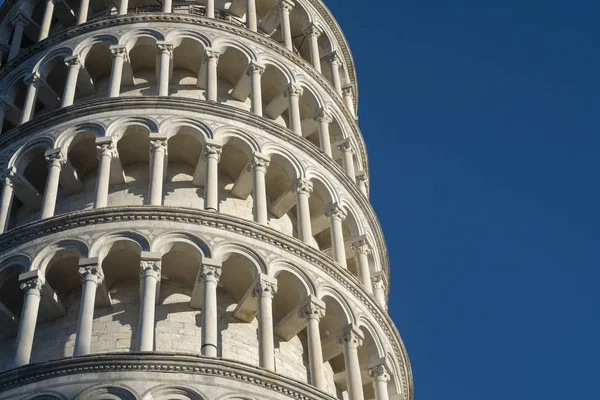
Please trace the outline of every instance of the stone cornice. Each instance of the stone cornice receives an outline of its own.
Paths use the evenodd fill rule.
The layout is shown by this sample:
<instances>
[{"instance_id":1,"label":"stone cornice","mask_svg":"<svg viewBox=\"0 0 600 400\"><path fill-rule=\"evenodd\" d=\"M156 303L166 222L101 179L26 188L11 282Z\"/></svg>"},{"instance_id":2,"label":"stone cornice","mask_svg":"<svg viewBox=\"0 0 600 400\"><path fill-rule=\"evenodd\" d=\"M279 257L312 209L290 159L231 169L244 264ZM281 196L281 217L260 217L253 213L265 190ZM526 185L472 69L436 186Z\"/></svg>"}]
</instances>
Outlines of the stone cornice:
<instances>
[{"instance_id":1,"label":"stone cornice","mask_svg":"<svg viewBox=\"0 0 600 400\"><path fill-rule=\"evenodd\" d=\"M154 353L114 353L68 358L25 366L0 374L0 391L5 391L17 387L48 379L85 374L97 374L114 372L167 373L186 374L231 379L280 393L285 393L287 397L300 400L330 400L334 398L310 385L283 376L279 374L244 363L220 358L152 352Z\"/></svg>"},{"instance_id":2,"label":"stone cornice","mask_svg":"<svg viewBox=\"0 0 600 400\"><path fill-rule=\"evenodd\" d=\"M404 369L400 372L404 393L412 392L412 376L409 359L399 334L393 322L387 313L349 271L342 268L330 258L321 252L297 239L250 221L229 215L201 210L160 206L130 206L73 212L26 224L0 235L0 253L41 237L80 227L118 222L151 221L155 223L162 221L209 226L247 236L279 248L291 254L304 259L312 265L322 270L344 287L364 305L379 325L391 344L395 355L403 364Z\"/></svg>"},{"instance_id":3,"label":"stone cornice","mask_svg":"<svg viewBox=\"0 0 600 400\"><path fill-rule=\"evenodd\" d=\"M0 148L9 146L16 141L27 137L51 126L89 115L118 110L133 110L143 108L165 109L181 111L186 110L222 117L223 116L254 126L259 127L269 134L280 137L309 154L322 165L328 168L344 186L366 213L368 218L368 222L378 242L377 246L382 267L390 277L389 260L384 237L380 223L370 203L357 186L340 167L337 163L309 142L291 131L274 122L238 108L217 103L178 97L158 97L142 96L133 97L104 98L78 103L71 106L54 110L17 127L0 136Z\"/></svg>"},{"instance_id":4,"label":"stone cornice","mask_svg":"<svg viewBox=\"0 0 600 400\"><path fill-rule=\"evenodd\" d=\"M86 23L72 27L54 34L30 47L0 68L0 79L17 66L21 65L30 57L50 47L82 34L113 26L118 26L137 23L160 22L181 22L221 29L255 41L267 47L303 68L303 70L319 83L327 92L331 100L335 102L346 118L356 137L359 144L359 150L363 160L363 169L368 173L368 158L363 137L359 129L355 118L333 86L324 76L316 71L312 65L294 53L288 50L282 45L260 34L224 21L202 17L183 14L144 13L138 14L129 14L121 16L113 16L91 20ZM347 61L351 58L347 51L343 54ZM310 0L317 4L319 0Z\"/></svg>"}]
</instances>

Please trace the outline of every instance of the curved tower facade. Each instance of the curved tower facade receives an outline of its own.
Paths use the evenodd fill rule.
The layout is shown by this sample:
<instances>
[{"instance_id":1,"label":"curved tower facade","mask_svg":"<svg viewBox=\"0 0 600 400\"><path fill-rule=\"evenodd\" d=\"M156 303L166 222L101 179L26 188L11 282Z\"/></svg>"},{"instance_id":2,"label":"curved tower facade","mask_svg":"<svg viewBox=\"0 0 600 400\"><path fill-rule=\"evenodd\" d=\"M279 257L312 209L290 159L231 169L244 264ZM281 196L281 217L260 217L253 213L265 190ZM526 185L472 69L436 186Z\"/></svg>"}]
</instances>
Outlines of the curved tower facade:
<instances>
[{"instance_id":1,"label":"curved tower facade","mask_svg":"<svg viewBox=\"0 0 600 400\"><path fill-rule=\"evenodd\" d=\"M411 368L402 341L386 310L390 266L381 227L368 200L369 174L365 145L356 121L357 91L353 59L341 30L321 0L6 0L0 9L0 169L2 173L0 219L0 399L157 400L293 399L412 400Z\"/></svg>"}]
</instances>

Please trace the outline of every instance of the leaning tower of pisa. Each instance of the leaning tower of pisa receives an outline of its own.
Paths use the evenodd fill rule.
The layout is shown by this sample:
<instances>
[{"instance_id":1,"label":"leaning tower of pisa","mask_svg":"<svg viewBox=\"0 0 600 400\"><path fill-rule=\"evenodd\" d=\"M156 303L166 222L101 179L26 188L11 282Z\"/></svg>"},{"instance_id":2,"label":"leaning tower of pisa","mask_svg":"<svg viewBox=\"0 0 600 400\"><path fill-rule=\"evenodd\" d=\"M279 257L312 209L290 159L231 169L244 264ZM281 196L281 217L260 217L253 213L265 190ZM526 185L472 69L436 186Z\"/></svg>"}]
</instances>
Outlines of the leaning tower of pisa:
<instances>
[{"instance_id":1,"label":"leaning tower of pisa","mask_svg":"<svg viewBox=\"0 0 600 400\"><path fill-rule=\"evenodd\" d=\"M6 0L0 8L0 168L2 175L0 215L0 399L29 400L283 400L413 400L411 368L402 341L387 312L389 265L381 228L369 201L369 173L365 145L356 120L357 90L353 59L341 30L321 0Z\"/></svg>"}]
</instances>

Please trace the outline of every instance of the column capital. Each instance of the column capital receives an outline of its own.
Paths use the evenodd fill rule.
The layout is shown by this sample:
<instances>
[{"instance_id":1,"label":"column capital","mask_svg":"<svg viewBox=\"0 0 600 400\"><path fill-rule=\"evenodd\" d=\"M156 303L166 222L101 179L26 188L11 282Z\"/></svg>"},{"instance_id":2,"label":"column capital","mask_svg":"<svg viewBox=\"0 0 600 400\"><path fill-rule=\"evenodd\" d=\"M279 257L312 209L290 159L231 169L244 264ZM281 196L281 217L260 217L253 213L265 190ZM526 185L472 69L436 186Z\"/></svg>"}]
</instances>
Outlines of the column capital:
<instances>
[{"instance_id":1,"label":"column capital","mask_svg":"<svg viewBox=\"0 0 600 400\"><path fill-rule=\"evenodd\" d=\"M160 151L166 152L167 151L168 139L166 136L158 134L150 134L149 141L149 148L151 152Z\"/></svg>"},{"instance_id":2,"label":"column capital","mask_svg":"<svg viewBox=\"0 0 600 400\"><path fill-rule=\"evenodd\" d=\"M342 88L342 94L345 96L354 96L354 89L352 85L347 85L343 87Z\"/></svg>"},{"instance_id":3,"label":"column capital","mask_svg":"<svg viewBox=\"0 0 600 400\"><path fill-rule=\"evenodd\" d=\"M247 71L247 75L257 74L262 75L265 71L266 67L263 65L253 61L248 65Z\"/></svg>"},{"instance_id":4,"label":"column capital","mask_svg":"<svg viewBox=\"0 0 600 400\"><path fill-rule=\"evenodd\" d=\"M7 186L14 187L19 181L17 174L16 168L14 166L4 171L0 174L0 180L4 181L4 186Z\"/></svg>"},{"instance_id":5,"label":"column capital","mask_svg":"<svg viewBox=\"0 0 600 400\"><path fill-rule=\"evenodd\" d=\"M347 212L337 203L331 203L328 207L325 213L326 216L333 219L340 219L338 220L343 221L345 220L347 216Z\"/></svg>"},{"instance_id":6,"label":"column capital","mask_svg":"<svg viewBox=\"0 0 600 400\"><path fill-rule=\"evenodd\" d=\"M34 291L39 294L42 288L45 283L45 279L38 269L26 272L19 275L19 284L21 289L25 291Z\"/></svg>"},{"instance_id":7,"label":"column capital","mask_svg":"<svg viewBox=\"0 0 600 400\"><path fill-rule=\"evenodd\" d=\"M305 304L299 309L299 317L306 320L314 319L319 320L326 315L326 308L325 303L321 300L313 296L309 296L306 300Z\"/></svg>"},{"instance_id":8,"label":"column capital","mask_svg":"<svg viewBox=\"0 0 600 400\"><path fill-rule=\"evenodd\" d=\"M252 159L250 161L248 169L249 171L260 170L265 173L270 164L270 160L268 156L261 154L263 153L254 152Z\"/></svg>"},{"instance_id":9,"label":"column capital","mask_svg":"<svg viewBox=\"0 0 600 400\"><path fill-rule=\"evenodd\" d=\"M222 272L222 266L218 264L209 262L203 262L201 266L200 276L203 281L214 281L218 283Z\"/></svg>"},{"instance_id":10,"label":"column capital","mask_svg":"<svg viewBox=\"0 0 600 400\"><path fill-rule=\"evenodd\" d=\"M336 142L335 145L340 152L348 151L353 152L353 148L352 143L351 143L349 138Z\"/></svg>"},{"instance_id":11,"label":"column capital","mask_svg":"<svg viewBox=\"0 0 600 400\"><path fill-rule=\"evenodd\" d=\"M366 185L367 180L367 176L365 172L363 171L359 171L356 175L356 181L359 182L364 182Z\"/></svg>"},{"instance_id":12,"label":"column capital","mask_svg":"<svg viewBox=\"0 0 600 400\"><path fill-rule=\"evenodd\" d=\"M332 123L333 119L331 113L325 109L324 108L320 108L315 114L313 118L315 121L319 122Z\"/></svg>"},{"instance_id":13,"label":"column capital","mask_svg":"<svg viewBox=\"0 0 600 400\"><path fill-rule=\"evenodd\" d=\"M157 49L157 51L159 55L167 53L171 58L174 47L173 43L165 41L157 41L156 43Z\"/></svg>"},{"instance_id":14,"label":"column capital","mask_svg":"<svg viewBox=\"0 0 600 400\"><path fill-rule=\"evenodd\" d=\"M18 13L13 16L10 21L11 22L13 26L19 25L19 24L23 26L27 26L30 22L29 18L28 18L24 15L20 13Z\"/></svg>"},{"instance_id":15,"label":"column capital","mask_svg":"<svg viewBox=\"0 0 600 400\"><path fill-rule=\"evenodd\" d=\"M284 91L284 95L285 97L289 97L294 96L299 97L303 95L303 89L300 85L292 83L290 83L286 88Z\"/></svg>"},{"instance_id":16,"label":"column capital","mask_svg":"<svg viewBox=\"0 0 600 400\"><path fill-rule=\"evenodd\" d=\"M330 63L332 65L336 65L340 66L342 64L342 60L340 56L338 55L337 51L333 51L323 56L322 59L326 62Z\"/></svg>"},{"instance_id":17,"label":"column capital","mask_svg":"<svg viewBox=\"0 0 600 400\"><path fill-rule=\"evenodd\" d=\"M114 58L119 57L123 58L124 61L129 61L127 49L125 45L112 45L109 47L112 57Z\"/></svg>"},{"instance_id":18,"label":"column capital","mask_svg":"<svg viewBox=\"0 0 600 400\"><path fill-rule=\"evenodd\" d=\"M354 324L350 324L341 330L336 338L336 344L342 346L346 346L356 348L362 346L363 341L364 337L362 333L358 327Z\"/></svg>"},{"instance_id":19,"label":"column capital","mask_svg":"<svg viewBox=\"0 0 600 400\"><path fill-rule=\"evenodd\" d=\"M161 259L151 258L153 259L142 259L140 262L140 279L142 279L146 276L150 276L154 277L158 280L160 280L161 274Z\"/></svg>"},{"instance_id":20,"label":"column capital","mask_svg":"<svg viewBox=\"0 0 600 400\"><path fill-rule=\"evenodd\" d=\"M49 164L50 166L54 165L58 165L62 168L66 163L66 159L62 153L61 149L50 149L46 151L44 155L46 160Z\"/></svg>"},{"instance_id":21,"label":"column capital","mask_svg":"<svg viewBox=\"0 0 600 400\"><path fill-rule=\"evenodd\" d=\"M291 12L295 5L295 4L293 1L289 0L280 0L278 4L277 3L277 8L280 12L283 11Z\"/></svg>"},{"instance_id":22,"label":"column capital","mask_svg":"<svg viewBox=\"0 0 600 400\"><path fill-rule=\"evenodd\" d=\"M65 65L69 68L73 68L80 69L82 66L81 60L80 60L79 56L75 55L74 56L70 56L65 58L64 61Z\"/></svg>"},{"instance_id":23,"label":"column capital","mask_svg":"<svg viewBox=\"0 0 600 400\"><path fill-rule=\"evenodd\" d=\"M203 152L203 156L206 158L212 157L217 159L217 161L219 161L222 153L222 144L218 143L219 142L209 141L207 140L204 146Z\"/></svg>"},{"instance_id":24,"label":"column capital","mask_svg":"<svg viewBox=\"0 0 600 400\"><path fill-rule=\"evenodd\" d=\"M41 77L38 72L36 72L29 75L24 78L24 83L28 86L32 86L32 85L37 88L38 88L42 81Z\"/></svg>"},{"instance_id":25,"label":"column capital","mask_svg":"<svg viewBox=\"0 0 600 400\"><path fill-rule=\"evenodd\" d=\"M313 22L311 22L304 27L303 32L303 33L306 37L313 36L319 37L323 32L323 29L317 24Z\"/></svg>"},{"instance_id":26,"label":"column capital","mask_svg":"<svg viewBox=\"0 0 600 400\"><path fill-rule=\"evenodd\" d=\"M260 274L256 281L255 280L254 287L252 293L253 297L263 296L267 296L274 297L277 292L277 280L265 274Z\"/></svg>"},{"instance_id":27,"label":"column capital","mask_svg":"<svg viewBox=\"0 0 600 400\"><path fill-rule=\"evenodd\" d=\"M372 278L373 287L384 291L387 285L387 280L383 271L379 271L373 275Z\"/></svg>"},{"instance_id":28,"label":"column capital","mask_svg":"<svg viewBox=\"0 0 600 400\"><path fill-rule=\"evenodd\" d=\"M79 266L78 271L81 277L82 282L85 282L87 280L92 280L99 284L103 282L104 278L103 271L101 268L98 258L83 258L85 259L80 259L78 264Z\"/></svg>"},{"instance_id":29,"label":"column capital","mask_svg":"<svg viewBox=\"0 0 600 400\"><path fill-rule=\"evenodd\" d=\"M313 184L310 180L302 178L295 180L292 190L298 194L305 194L309 195L312 193L313 189Z\"/></svg>"},{"instance_id":30,"label":"column capital","mask_svg":"<svg viewBox=\"0 0 600 400\"><path fill-rule=\"evenodd\" d=\"M117 150L116 146L112 137L101 137L95 139L97 154L98 158L100 158L104 155L109 155L113 157L117 155Z\"/></svg>"},{"instance_id":31,"label":"column capital","mask_svg":"<svg viewBox=\"0 0 600 400\"><path fill-rule=\"evenodd\" d=\"M351 247L357 255L358 254L364 254L368 255L372 253L372 251L371 246L370 246L365 238L360 238L351 243Z\"/></svg>"},{"instance_id":32,"label":"column capital","mask_svg":"<svg viewBox=\"0 0 600 400\"><path fill-rule=\"evenodd\" d=\"M390 381L391 378L385 365L386 364L379 364L368 369L368 374L370 378L374 381L382 381L386 382Z\"/></svg>"},{"instance_id":33,"label":"column capital","mask_svg":"<svg viewBox=\"0 0 600 400\"><path fill-rule=\"evenodd\" d=\"M204 56L204 60L206 61L213 60L217 62L218 62L221 52L213 48L208 47L206 48L205 49Z\"/></svg>"}]
</instances>

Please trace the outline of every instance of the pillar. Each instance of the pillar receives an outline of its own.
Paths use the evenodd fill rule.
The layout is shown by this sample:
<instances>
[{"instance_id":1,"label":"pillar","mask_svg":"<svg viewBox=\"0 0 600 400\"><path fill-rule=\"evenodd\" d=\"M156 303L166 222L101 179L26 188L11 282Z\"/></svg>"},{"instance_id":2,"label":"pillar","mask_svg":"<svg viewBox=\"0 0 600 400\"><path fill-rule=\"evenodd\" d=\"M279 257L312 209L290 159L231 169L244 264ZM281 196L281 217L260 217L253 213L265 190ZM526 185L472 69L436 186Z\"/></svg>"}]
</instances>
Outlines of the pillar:
<instances>
[{"instance_id":1,"label":"pillar","mask_svg":"<svg viewBox=\"0 0 600 400\"><path fill-rule=\"evenodd\" d=\"M343 167L349 177L354 181L356 180L355 166L354 165L353 149L349 138L337 143L337 148L341 153L342 157L342 161Z\"/></svg>"},{"instance_id":2,"label":"pillar","mask_svg":"<svg viewBox=\"0 0 600 400\"><path fill-rule=\"evenodd\" d=\"M0 233L5 233L8 229L10 216L12 204L14 197L14 187L16 183L16 178L15 176L16 172L13 168L5 173L3 181L3 186L2 195L0 199Z\"/></svg>"},{"instance_id":3,"label":"pillar","mask_svg":"<svg viewBox=\"0 0 600 400\"><path fill-rule=\"evenodd\" d=\"M48 35L50 30L53 17L54 8L56 0L46 0L46 5L40 29L40 33L38 38L38 42L44 40Z\"/></svg>"},{"instance_id":4,"label":"pillar","mask_svg":"<svg viewBox=\"0 0 600 400\"><path fill-rule=\"evenodd\" d=\"M310 55L311 59L311 63L316 70L320 73L321 71L321 63L319 49L318 39L322 32L321 28L317 24L311 23L303 32L305 36L309 42Z\"/></svg>"},{"instance_id":5,"label":"pillar","mask_svg":"<svg viewBox=\"0 0 600 400\"><path fill-rule=\"evenodd\" d=\"M206 160L206 173L204 193L205 201L205 210L214 211L218 211L218 163L219 163L222 151L222 145L215 143L206 143L204 150L204 156Z\"/></svg>"},{"instance_id":6,"label":"pillar","mask_svg":"<svg viewBox=\"0 0 600 400\"><path fill-rule=\"evenodd\" d=\"M69 106L73 104L76 90L79 72L82 66L78 56L73 56L65 58L65 63L68 69L66 81L64 90L63 95L61 101L61 107Z\"/></svg>"},{"instance_id":7,"label":"pillar","mask_svg":"<svg viewBox=\"0 0 600 400\"><path fill-rule=\"evenodd\" d=\"M355 256L356 263L358 271L358 277L360 281L365 287L369 293L373 293L372 287L372 283L369 264L368 255L371 254L371 250L369 246L365 240L361 239L362 240L355 241L351 246L354 252Z\"/></svg>"},{"instance_id":8,"label":"pillar","mask_svg":"<svg viewBox=\"0 0 600 400\"><path fill-rule=\"evenodd\" d=\"M332 152L330 134L329 127L332 121L333 121L331 116L325 109L320 109L315 116L314 119L318 124L319 135L319 139L321 150L330 157L332 157Z\"/></svg>"},{"instance_id":9,"label":"pillar","mask_svg":"<svg viewBox=\"0 0 600 400\"><path fill-rule=\"evenodd\" d=\"M326 388L326 381L324 376L323 363L323 359L319 326L320 319L325 316L325 310L324 306L312 301L300 310L300 318L304 318L307 322L307 339L310 375L311 384L320 390L324 391Z\"/></svg>"},{"instance_id":10,"label":"pillar","mask_svg":"<svg viewBox=\"0 0 600 400\"><path fill-rule=\"evenodd\" d=\"M103 282L103 274L97 258L92 259L81 259L79 262L79 267L78 271L81 277L82 283L82 289L81 302L78 321L74 351L74 356L81 356L89 354L92 335L92 329L93 321L97 286Z\"/></svg>"},{"instance_id":11,"label":"pillar","mask_svg":"<svg viewBox=\"0 0 600 400\"><path fill-rule=\"evenodd\" d=\"M252 293L254 297L258 297L258 327L259 349L259 366L271 371L275 371L274 346L273 321L272 300L277 290L277 283L275 279L263 274L261 274Z\"/></svg>"},{"instance_id":12,"label":"pillar","mask_svg":"<svg viewBox=\"0 0 600 400\"><path fill-rule=\"evenodd\" d=\"M364 196L368 198L368 194L367 177L366 173L364 171L362 172L357 173L356 178L357 185L359 189Z\"/></svg>"},{"instance_id":13,"label":"pillar","mask_svg":"<svg viewBox=\"0 0 600 400\"><path fill-rule=\"evenodd\" d=\"M119 15L124 15L128 13L128 0L120 0L120 2L118 12Z\"/></svg>"},{"instance_id":14,"label":"pillar","mask_svg":"<svg viewBox=\"0 0 600 400\"><path fill-rule=\"evenodd\" d=\"M346 86L342 89L342 93L344 100L345 103L350 112L354 117L356 116L355 111L353 88L351 85L350 86Z\"/></svg>"},{"instance_id":15,"label":"pillar","mask_svg":"<svg viewBox=\"0 0 600 400\"><path fill-rule=\"evenodd\" d=\"M109 84L109 90L108 97L118 97L120 93L122 79L123 67L125 62L128 61L128 57L126 47L123 45L114 45L109 47L112 55L112 67L110 79Z\"/></svg>"},{"instance_id":16,"label":"pillar","mask_svg":"<svg viewBox=\"0 0 600 400\"><path fill-rule=\"evenodd\" d=\"M372 277L372 281L373 293L378 303L385 309L387 309L387 304L385 288L386 286L386 279L383 271L380 271Z\"/></svg>"},{"instance_id":17,"label":"pillar","mask_svg":"<svg viewBox=\"0 0 600 400\"><path fill-rule=\"evenodd\" d=\"M206 356L213 357L217 357L218 323L217 296L217 285L221 275L221 266L209 264L202 264L201 278L203 283L203 303L201 316L202 322L201 341L201 354Z\"/></svg>"},{"instance_id":18,"label":"pillar","mask_svg":"<svg viewBox=\"0 0 600 400\"><path fill-rule=\"evenodd\" d=\"M97 176L94 208L101 208L107 206L110 178L111 160L116 151L114 143L111 137L96 138L96 144L97 154L99 161Z\"/></svg>"},{"instance_id":19,"label":"pillar","mask_svg":"<svg viewBox=\"0 0 600 400\"><path fill-rule=\"evenodd\" d=\"M14 367L19 367L28 364L30 360L41 297L41 289L44 284L44 280L42 276L37 274L38 270L19 275L20 286L25 292L24 299L19 328L16 340L16 350L14 362Z\"/></svg>"},{"instance_id":20,"label":"pillar","mask_svg":"<svg viewBox=\"0 0 600 400\"><path fill-rule=\"evenodd\" d=\"M215 18L215 7L214 0L206 0L206 17L211 18Z\"/></svg>"},{"instance_id":21,"label":"pillar","mask_svg":"<svg viewBox=\"0 0 600 400\"><path fill-rule=\"evenodd\" d=\"M37 95L38 90L41 84L41 79L38 73L30 75L25 79L25 83L27 86L27 91L20 120L20 124L27 122L33 117Z\"/></svg>"},{"instance_id":22,"label":"pillar","mask_svg":"<svg viewBox=\"0 0 600 400\"><path fill-rule=\"evenodd\" d=\"M166 42L157 42L158 54L159 58L158 67L158 96L168 96L169 94L170 68L171 70L171 57L173 49L173 44Z\"/></svg>"},{"instance_id":23,"label":"pillar","mask_svg":"<svg viewBox=\"0 0 600 400\"><path fill-rule=\"evenodd\" d=\"M300 179L296 181L293 189L296 193L297 207L297 216L298 220L297 222L298 238L307 244L311 245L313 240L312 233L312 223L310 214L309 201L310 195L313 190L313 185L311 181L306 179Z\"/></svg>"},{"instance_id":24,"label":"pillar","mask_svg":"<svg viewBox=\"0 0 600 400\"><path fill-rule=\"evenodd\" d=\"M254 221L263 225L267 225L268 219L267 202L265 178L266 172L269 165L269 159L259 154L255 154L250 164L253 174L253 200L254 202L253 207Z\"/></svg>"},{"instance_id":25,"label":"pillar","mask_svg":"<svg viewBox=\"0 0 600 400\"><path fill-rule=\"evenodd\" d=\"M331 53L326 59L330 66L332 83L337 93L341 96L342 94L342 89L341 80L340 76L339 69L342 64L339 56L335 53Z\"/></svg>"},{"instance_id":26,"label":"pillar","mask_svg":"<svg viewBox=\"0 0 600 400\"><path fill-rule=\"evenodd\" d=\"M345 245L343 234L342 224L346 217L346 212L341 207L334 203L327 212L326 214L330 219L330 227L333 259L344 268L347 268Z\"/></svg>"},{"instance_id":27,"label":"pillar","mask_svg":"<svg viewBox=\"0 0 600 400\"><path fill-rule=\"evenodd\" d=\"M89 1L91 0L81 0L80 2L80 6L77 21L77 25L87 22L89 6Z\"/></svg>"},{"instance_id":28,"label":"pillar","mask_svg":"<svg viewBox=\"0 0 600 400\"><path fill-rule=\"evenodd\" d=\"M140 262L140 282L141 288L140 315L138 333L138 345L139 351L153 351L154 347L155 306L157 297L157 287L160 281L161 273L161 259L153 256L152 259L142 259Z\"/></svg>"},{"instance_id":29,"label":"pillar","mask_svg":"<svg viewBox=\"0 0 600 400\"><path fill-rule=\"evenodd\" d=\"M251 112L259 116L263 116L262 97L261 77L265 70L265 67L251 61L247 72L251 79Z\"/></svg>"},{"instance_id":30,"label":"pillar","mask_svg":"<svg viewBox=\"0 0 600 400\"><path fill-rule=\"evenodd\" d=\"M363 337L358 329L351 325L340 337L337 338L337 343L343 347L346 380L348 396L348 400L364 400L364 396L363 389L360 366L358 355L358 349L362 344Z\"/></svg>"},{"instance_id":31,"label":"pillar","mask_svg":"<svg viewBox=\"0 0 600 400\"><path fill-rule=\"evenodd\" d=\"M290 13L293 8L294 4L291 0L280 0L277 6L279 11L280 17L280 22L282 35L285 47L289 50L293 52L293 46L291 30L290 17Z\"/></svg>"},{"instance_id":32,"label":"pillar","mask_svg":"<svg viewBox=\"0 0 600 400\"><path fill-rule=\"evenodd\" d=\"M66 161L60 150L61 149L53 149L46 151L45 156L48 165L48 172L44 196L43 199L41 213L41 219L53 217L55 209L59 186L60 175L62 167L65 165Z\"/></svg>"},{"instance_id":33,"label":"pillar","mask_svg":"<svg viewBox=\"0 0 600 400\"><path fill-rule=\"evenodd\" d=\"M299 99L303 93L303 88L295 84L289 84L284 93L284 94L289 100L289 119L290 129L295 133L302 136L301 118L300 116Z\"/></svg>"},{"instance_id":34,"label":"pillar","mask_svg":"<svg viewBox=\"0 0 600 400\"><path fill-rule=\"evenodd\" d=\"M19 53L21 49L22 40L24 32L25 27L29 24L29 20L25 16L21 14L17 14L11 21L14 27L8 58L8 62L9 61L16 57Z\"/></svg>"},{"instance_id":35,"label":"pillar","mask_svg":"<svg viewBox=\"0 0 600 400\"><path fill-rule=\"evenodd\" d=\"M387 386L390 379L390 375L389 375L385 366L383 365L378 365L368 370L368 374L372 381L374 389L375 396L375 400L389 400L388 386Z\"/></svg>"},{"instance_id":36,"label":"pillar","mask_svg":"<svg viewBox=\"0 0 600 400\"><path fill-rule=\"evenodd\" d=\"M161 136L154 134L150 134L150 153L151 159L150 163L149 192L149 205L162 205L163 193L164 167L165 158L167 153L167 139L165 136Z\"/></svg>"},{"instance_id":37,"label":"pillar","mask_svg":"<svg viewBox=\"0 0 600 400\"><path fill-rule=\"evenodd\" d=\"M165 13L171 13L172 11L172 0L163 0L163 10L161 10Z\"/></svg>"},{"instance_id":38,"label":"pillar","mask_svg":"<svg viewBox=\"0 0 600 400\"><path fill-rule=\"evenodd\" d=\"M252 31L257 32L258 28L257 21L256 4L256 0L247 0L247 7L246 14L247 24L247 28Z\"/></svg>"},{"instance_id":39,"label":"pillar","mask_svg":"<svg viewBox=\"0 0 600 400\"><path fill-rule=\"evenodd\" d=\"M205 51L204 60L206 63L206 99L210 101L217 101L217 69L220 53L215 50L207 48Z\"/></svg>"}]
</instances>

